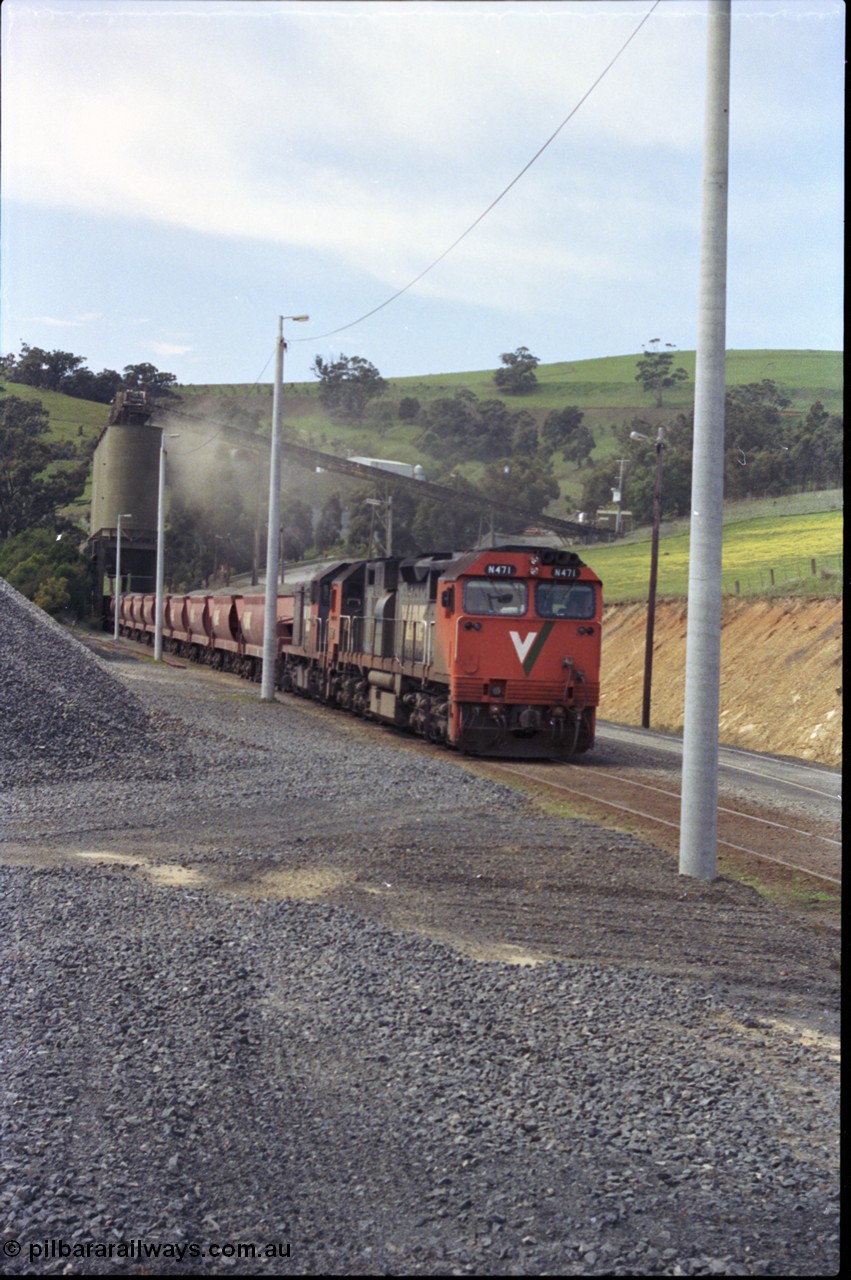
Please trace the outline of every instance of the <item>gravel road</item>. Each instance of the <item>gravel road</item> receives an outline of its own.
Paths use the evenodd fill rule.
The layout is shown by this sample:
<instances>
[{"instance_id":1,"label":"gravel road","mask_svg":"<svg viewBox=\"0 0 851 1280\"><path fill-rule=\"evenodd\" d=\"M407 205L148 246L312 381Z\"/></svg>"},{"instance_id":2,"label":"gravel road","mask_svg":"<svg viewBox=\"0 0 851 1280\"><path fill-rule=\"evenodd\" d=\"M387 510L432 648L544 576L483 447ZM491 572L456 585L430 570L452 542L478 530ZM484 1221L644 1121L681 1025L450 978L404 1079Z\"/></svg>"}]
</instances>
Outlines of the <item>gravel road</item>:
<instances>
[{"instance_id":1,"label":"gravel road","mask_svg":"<svg viewBox=\"0 0 851 1280\"><path fill-rule=\"evenodd\" d=\"M0 583L0 620L17 649L0 673L0 712L15 732L4 736L0 894L3 997L0 1234L8 1274L189 1274L822 1275L838 1270L838 982L835 941L788 918L740 884L684 882L668 856L624 834L536 812L516 792L471 772L452 756L411 751L392 736L294 701L261 705L257 688L202 671L155 667L129 648L107 664L43 620Z\"/></svg>"}]
</instances>

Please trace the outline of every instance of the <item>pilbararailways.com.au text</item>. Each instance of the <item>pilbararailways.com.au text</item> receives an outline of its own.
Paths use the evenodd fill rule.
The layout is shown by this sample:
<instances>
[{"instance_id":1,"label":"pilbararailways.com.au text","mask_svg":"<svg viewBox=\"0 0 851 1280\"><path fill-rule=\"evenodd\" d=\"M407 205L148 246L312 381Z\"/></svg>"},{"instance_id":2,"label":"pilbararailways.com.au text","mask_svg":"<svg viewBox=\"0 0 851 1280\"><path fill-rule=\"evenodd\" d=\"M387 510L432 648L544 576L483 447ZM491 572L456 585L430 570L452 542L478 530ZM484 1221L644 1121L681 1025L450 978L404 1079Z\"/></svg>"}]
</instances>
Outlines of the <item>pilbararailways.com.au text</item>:
<instances>
[{"instance_id":1,"label":"pilbararailways.com.au text","mask_svg":"<svg viewBox=\"0 0 851 1280\"><path fill-rule=\"evenodd\" d=\"M6 1240L0 1248L0 1254L8 1259L26 1252L31 1263L53 1260L88 1259L113 1259L140 1260L170 1259L178 1261L221 1258L247 1260L284 1259L291 1257L290 1242L271 1242L260 1244L241 1242L210 1243L203 1245L195 1243L155 1242L138 1239L105 1242L87 1241L69 1242L60 1238L50 1238L35 1242L25 1243L15 1240Z\"/></svg>"}]
</instances>

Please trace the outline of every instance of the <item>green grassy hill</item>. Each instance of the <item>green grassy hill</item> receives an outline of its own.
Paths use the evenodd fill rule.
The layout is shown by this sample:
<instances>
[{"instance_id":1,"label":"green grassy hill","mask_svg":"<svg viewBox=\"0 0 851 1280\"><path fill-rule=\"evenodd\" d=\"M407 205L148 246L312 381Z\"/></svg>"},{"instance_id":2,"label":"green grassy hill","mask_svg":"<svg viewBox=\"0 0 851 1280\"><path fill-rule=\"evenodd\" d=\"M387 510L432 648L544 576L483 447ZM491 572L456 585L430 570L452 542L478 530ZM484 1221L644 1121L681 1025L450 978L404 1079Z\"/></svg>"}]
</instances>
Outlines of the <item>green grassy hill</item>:
<instances>
[{"instance_id":1,"label":"green grassy hill","mask_svg":"<svg viewBox=\"0 0 851 1280\"><path fill-rule=\"evenodd\" d=\"M48 412L52 436L57 440L68 441L78 445L82 441L96 440L102 429L107 425L110 406L12 382L7 379L3 383L3 392L28 402L38 400Z\"/></svg>"},{"instance_id":2,"label":"green grassy hill","mask_svg":"<svg viewBox=\"0 0 851 1280\"><path fill-rule=\"evenodd\" d=\"M550 411L569 405L578 405L597 442L590 462L595 465L615 457L617 444L610 428L639 416L652 427L692 408L694 392L695 351L676 352L676 363L686 369L690 378L666 392L663 407L657 410L652 396L644 393L635 376L640 353L542 365L536 369L538 384L534 392L520 396L498 396L491 370L391 379L387 394L361 425L331 419L318 402L319 382L285 384L284 417L314 447L333 453L388 457L429 466L416 447L417 424L401 423L392 414L386 422L378 418L382 405L397 404L402 397L415 397L422 404L466 388L480 399L502 398L511 410L523 409L532 413L540 426ZM830 413L841 412L843 401L843 358L841 352L756 350L727 352L727 381L730 387L772 379L790 400L788 414L804 414L815 400L821 400ZM271 384L219 386L209 384L179 387L188 412L214 413L218 403L256 408L260 399L267 421L271 412ZM579 506L583 474L558 456L553 467L561 488L560 514ZM475 481L483 469L472 462L459 468Z\"/></svg>"},{"instance_id":3,"label":"green grassy hill","mask_svg":"<svg viewBox=\"0 0 851 1280\"><path fill-rule=\"evenodd\" d=\"M529 395L503 397L510 406L549 411L564 404L574 404L585 410L616 410L625 414L657 412L634 378L639 353L580 361L538 365L536 372L539 387ZM727 352L727 383L733 387L772 378L791 400L791 411L807 410L814 399L821 399L830 412L838 412L842 407L843 361L842 352L753 350ZM493 382L494 369L452 374L441 374L390 379L389 397L413 396L421 400L450 395L464 387L481 398L497 398L498 391ZM676 352L676 363L687 370L690 379L667 392L663 413L691 408L694 388L695 351ZM180 387L181 395L228 396L271 395L271 385L204 385ZM286 384L286 412L300 416L309 400L317 398L318 382Z\"/></svg>"},{"instance_id":4,"label":"green grassy hill","mask_svg":"<svg viewBox=\"0 0 851 1280\"><path fill-rule=\"evenodd\" d=\"M466 387L481 399L503 398L510 409L529 409L541 423L552 409L576 404L598 440L592 460L595 464L615 455L615 443L609 427L639 415L652 425L692 406L695 352L677 352L677 362L689 371L690 379L667 392L664 407L658 411L635 379L637 354L538 366L538 386L531 395L497 397L492 370L392 379L384 403L394 407L403 396L414 396L422 403ZM842 491L823 495L800 495L759 504L731 504L727 509L724 556L724 586L729 593L773 590L832 592L841 590ZM319 403L317 382L285 385L284 419L308 445L339 455L356 453L429 464L416 448L417 424L400 423L394 412L353 425L330 418ZM817 398L831 412L842 411L843 358L837 351L728 351L727 382L732 386L772 379L791 401L789 413L805 413ZM607 599L640 599L646 592L649 569L649 534L641 530L628 541L588 549L586 557L604 579ZM260 412L261 425L267 429L271 415L271 385L181 385L181 413L208 424L242 410ZM56 438L78 442L96 439L108 421L109 407L6 381L5 393L44 403ZM682 523L663 529L659 577L660 595L682 595L687 589L688 526ZM563 490L557 513L566 514L579 499L583 476L570 464L562 462L555 467ZM73 509L84 520L88 501L85 495ZM465 468L474 480L481 468L474 463Z\"/></svg>"},{"instance_id":5,"label":"green grassy hill","mask_svg":"<svg viewBox=\"0 0 851 1280\"><path fill-rule=\"evenodd\" d=\"M774 501L774 513L750 516L748 503L730 504L725 514L722 557L722 589L725 595L842 595L843 539L842 491L831 492L796 495ZM617 603L647 598L650 564L650 540L647 531L642 537L605 545L590 545L582 551L582 558L602 577L606 602ZM664 526L660 536L657 593L660 598L687 596L690 536L685 521L675 526Z\"/></svg>"}]
</instances>

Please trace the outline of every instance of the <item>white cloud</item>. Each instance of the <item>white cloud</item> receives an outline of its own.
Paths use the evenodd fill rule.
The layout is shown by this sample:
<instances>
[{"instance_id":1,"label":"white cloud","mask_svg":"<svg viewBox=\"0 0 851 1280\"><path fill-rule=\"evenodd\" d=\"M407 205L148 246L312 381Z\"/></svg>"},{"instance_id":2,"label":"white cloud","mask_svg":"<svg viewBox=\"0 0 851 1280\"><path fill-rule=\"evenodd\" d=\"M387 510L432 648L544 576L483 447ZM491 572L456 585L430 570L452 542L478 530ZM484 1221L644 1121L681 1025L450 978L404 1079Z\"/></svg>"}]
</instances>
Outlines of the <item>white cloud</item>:
<instances>
[{"instance_id":1,"label":"white cloud","mask_svg":"<svg viewBox=\"0 0 851 1280\"><path fill-rule=\"evenodd\" d=\"M191 352L195 349L192 345L179 344L165 341L150 341L145 344L146 348L155 354L162 357L180 356L185 355Z\"/></svg>"},{"instance_id":2,"label":"white cloud","mask_svg":"<svg viewBox=\"0 0 851 1280\"><path fill-rule=\"evenodd\" d=\"M523 3L381 3L224 0L177 5L156 0L16 0L4 9L3 189L16 210L66 211L89 256L77 269L65 243L47 245L41 292L25 306L47 326L83 324L75 309L102 307L114 325L123 297L116 275L145 260L151 286L129 301L166 335L155 354L175 357L210 347L191 314L208 287L223 314L237 293L247 314L264 290L258 258L283 266L290 282L350 320L350 302L365 311L417 276L471 224L545 141L609 62L653 0L527 0ZM622 310L625 290L646 299L692 293L699 231L706 4L700 0L663 0L619 61L530 170L454 252L413 288L410 300L496 310L503 325L513 316L557 315L575 297L606 315ZM731 231L745 241L750 273L784 275L784 255L801 259L795 241L822 229L840 187L841 104L841 9L836 0L736 0L733 35ZM92 226L111 227L114 259L98 280L97 245L85 245ZM194 292L182 294L172 248L179 242ZM175 278L153 284L160 259ZM159 308L165 292L177 298L168 314Z\"/></svg>"},{"instance_id":3,"label":"white cloud","mask_svg":"<svg viewBox=\"0 0 851 1280\"><path fill-rule=\"evenodd\" d=\"M102 318L100 313L89 313L72 317L62 318L49 315L38 315L27 318L29 320L52 327L82 328L92 324Z\"/></svg>"},{"instance_id":4,"label":"white cloud","mask_svg":"<svg viewBox=\"0 0 851 1280\"><path fill-rule=\"evenodd\" d=\"M204 19L157 8L145 24L125 8L110 21L96 8L26 26L10 60L5 168L6 190L17 199L139 217L215 234L250 235L281 243L316 244L348 242L353 253L361 250L365 225L374 225L380 244L422 238L434 224L438 240L457 233L458 211L473 216L541 145L614 53L641 13L633 6L535 5L535 10L415 4L289 11L287 6L215 8ZM685 90L691 56L671 57L670 38L649 94L640 52L630 51L576 119L584 121L578 135L586 149L607 136L624 146L639 135L644 145L688 145L687 112L666 112L659 107L678 82ZM566 135L542 164L564 165L571 148ZM253 21L234 28L234 20L248 9Z\"/></svg>"}]
</instances>

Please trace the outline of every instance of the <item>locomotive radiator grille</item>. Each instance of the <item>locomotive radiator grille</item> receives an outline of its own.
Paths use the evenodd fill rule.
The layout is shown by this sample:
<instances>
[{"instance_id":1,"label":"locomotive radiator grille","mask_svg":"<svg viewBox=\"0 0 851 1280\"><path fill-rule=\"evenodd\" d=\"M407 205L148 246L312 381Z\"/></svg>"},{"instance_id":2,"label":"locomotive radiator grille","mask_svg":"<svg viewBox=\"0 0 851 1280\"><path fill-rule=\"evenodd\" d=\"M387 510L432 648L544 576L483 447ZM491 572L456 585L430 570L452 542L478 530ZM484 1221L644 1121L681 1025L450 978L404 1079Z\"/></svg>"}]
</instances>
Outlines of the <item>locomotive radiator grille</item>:
<instances>
[{"instance_id":1,"label":"locomotive radiator grille","mask_svg":"<svg viewBox=\"0 0 851 1280\"><path fill-rule=\"evenodd\" d=\"M497 700L501 702L547 705L559 704L563 701L565 684L561 681L507 680L504 684L504 695ZM459 677L452 680L451 691L454 701L474 703L492 701L489 682L483 682L480 678ZM588 682L575 685L574 695L581 704L595 706L599 703L600 682Z\"/></svg>"}]
</instances>

